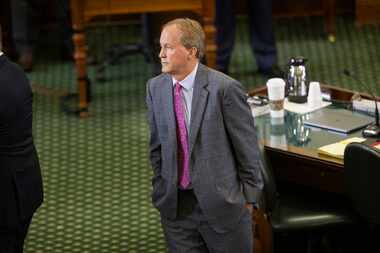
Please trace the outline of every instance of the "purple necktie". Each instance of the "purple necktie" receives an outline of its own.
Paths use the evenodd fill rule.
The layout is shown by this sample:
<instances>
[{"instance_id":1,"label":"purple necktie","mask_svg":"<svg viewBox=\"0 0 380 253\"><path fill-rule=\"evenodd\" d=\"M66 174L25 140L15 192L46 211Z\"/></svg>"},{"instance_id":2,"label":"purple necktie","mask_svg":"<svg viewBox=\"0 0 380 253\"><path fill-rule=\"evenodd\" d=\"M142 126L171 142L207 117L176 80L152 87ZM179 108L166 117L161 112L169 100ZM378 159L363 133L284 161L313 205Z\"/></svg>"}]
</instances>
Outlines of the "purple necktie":
<instances>
[{"instance_id":1,"label":"purple necktie","mask_svg":"<svg viewBox=\"0 0 380 253\"><path fill-rule=\"evenodd\" d=\"M186 125L182 99L181 92L182 87L178 81L175 85L174 98L174 104L175 110L177 131L176 132L177 136L178 158L179 178L179 182L180 188L185 189L189 186L190 182L189 167L189 156L188 135Z\"/></svg>"}]
</instances>

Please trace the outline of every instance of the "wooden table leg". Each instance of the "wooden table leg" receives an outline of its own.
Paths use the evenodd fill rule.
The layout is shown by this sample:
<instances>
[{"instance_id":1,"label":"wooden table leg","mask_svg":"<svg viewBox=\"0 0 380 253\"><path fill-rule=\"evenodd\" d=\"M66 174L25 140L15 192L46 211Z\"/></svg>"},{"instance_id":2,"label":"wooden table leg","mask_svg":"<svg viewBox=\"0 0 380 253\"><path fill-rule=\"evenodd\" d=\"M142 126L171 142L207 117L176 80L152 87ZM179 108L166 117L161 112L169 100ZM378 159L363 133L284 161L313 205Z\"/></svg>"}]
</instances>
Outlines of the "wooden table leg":
<instances>
[{"instance_id":1,"label":"wooden table leg","mask_svg":"<svg viewBox=\"0 0 380 253\"><path fill-rule=\"evenodd\" d=\"M216 68L216 48L217 50L215 35L216 37L216 29L214 24L215 12L215 1L213 0L203 1L203 2L203 21L204 29L206 37L206 57L207 65L212 68Z\"/></svg>"},{"instance_id":2,"label":"wooden table leg","mask_svg":"<svg viewBox=\"0 0 380 253\"><path fill-rule=\"evenodd\" d=\"M88 117L89 93L89 80L88 80L86 63L87 59L87 51L86 43L84 27L83 12L83 1L79 0L71 0L72 21L72 25L74 33L73 36L74 50L74 58L76 67L77 75L77 81L79 96L79 102L78 109L80 117Z\"/></svg>"},{"instance_id":3,"label":"wooden table leg","mask_svg":"<svg viewBox=\"0 0 380 253\"><path fill-rule=\"evenodd\" d=\"M325 13L325 29L328 35L328 40L333 43L334 42L336 41L336 0L323 0L323 2Z\"/></svg>"}]
</instances>

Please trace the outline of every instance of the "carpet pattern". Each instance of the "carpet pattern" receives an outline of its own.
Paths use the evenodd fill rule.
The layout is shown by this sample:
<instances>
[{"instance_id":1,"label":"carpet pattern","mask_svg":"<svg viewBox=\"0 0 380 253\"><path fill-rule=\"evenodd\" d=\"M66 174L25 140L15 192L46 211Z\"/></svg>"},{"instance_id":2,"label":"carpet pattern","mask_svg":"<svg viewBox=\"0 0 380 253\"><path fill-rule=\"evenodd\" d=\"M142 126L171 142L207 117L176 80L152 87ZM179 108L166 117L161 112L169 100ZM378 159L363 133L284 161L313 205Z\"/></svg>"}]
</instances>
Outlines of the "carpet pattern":
<instances>
[{"instance_id":1,"label":"carpet pattern","mask_svg":"<svg viewBox=\"0 0 380 253\"><path fill-rule=\"evenodd\" d=\"M34 98L34 133L42 167L45 195L45 201L34 217L25 246L25 253L65 253L69 252L88 253L106 252L153 253L166 252L158 213L152 206L150 200L151 185L150 180L152 174L148 160L148 129L146 121L145 94L145 83L152 75L152 66L144 61L142 55L132 55L106 70L106 82L95 81L95 67L88 68L92 82L93 98L90 111L91 115L88 119L82 119L63 113L60 107L58 95L48 95L36 92ZM275 22L279 64L284 67L289 57L302 54L308 59L310 79L365 92L366 88L342 75L343 69L355 70L355 73L380 96L380 26L367 26L360 29L355 28L352 17L338 17L337 22L337 42L333 44L328 42L323 30L322 18L304 18L280 19ZM29 75L33 84L53 90L57 94L76 91L74 69L73 63L60 61L54 49L41 46L34 71ZM246 88L250 89L265 83L265 79L257 74L254 59L249 45L245 18L240 18L239 23L238 35L231 66L231 75L241 81ZM130 27L108 27L92 28L88 30L90 54L100 58L106 48L113 43L132 42L139 38L139 26Z\"/></svg>"}]
</instances>

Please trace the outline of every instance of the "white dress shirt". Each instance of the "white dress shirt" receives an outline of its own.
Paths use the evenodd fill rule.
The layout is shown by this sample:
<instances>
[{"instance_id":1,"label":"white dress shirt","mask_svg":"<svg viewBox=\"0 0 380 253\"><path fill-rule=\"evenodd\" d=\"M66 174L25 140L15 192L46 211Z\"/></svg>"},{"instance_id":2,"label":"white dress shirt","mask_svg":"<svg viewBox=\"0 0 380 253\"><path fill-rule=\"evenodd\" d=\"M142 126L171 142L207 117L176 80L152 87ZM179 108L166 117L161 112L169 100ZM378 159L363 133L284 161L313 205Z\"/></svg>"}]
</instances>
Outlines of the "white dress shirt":
<instances>
[{"instance_id":1,"label":"white dress shirt","mask_svg":"<svg viewBox=\"0 0 380 253\"><path fill-rule=\"evenodd\" d=\"M185 117L186 125L188 132L188 136L190 135L189 128L190 130L191 110L192 100L193 94L193 90L195 78L198 66L198 62L192 72L185 77L182 81L178 81L172 78L173 84L173 88L177 82L179 82L182 87L181 93L182 95L183 108L185 109Z\"/></svg>"}]
</instances>

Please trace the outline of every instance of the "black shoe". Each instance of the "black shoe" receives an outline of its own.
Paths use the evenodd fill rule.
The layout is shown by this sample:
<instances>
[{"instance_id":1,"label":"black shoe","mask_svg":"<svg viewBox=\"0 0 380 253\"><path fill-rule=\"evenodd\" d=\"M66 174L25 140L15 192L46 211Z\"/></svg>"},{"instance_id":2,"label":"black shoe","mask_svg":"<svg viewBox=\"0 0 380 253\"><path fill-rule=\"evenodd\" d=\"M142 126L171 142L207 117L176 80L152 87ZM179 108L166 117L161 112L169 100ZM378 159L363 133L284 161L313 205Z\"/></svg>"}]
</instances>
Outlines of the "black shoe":
<instances>
[{"instance_id":1,"label":"black shoe","mask_svg":"<svg viewBox=\"0 0 380 253\"><path fill-rule=\"evenodd\" d=\"M258 70L259 74L260 74L266 77L267 78L277 78L275 77L281 78L285 78L285 74L283 70L277 65L273 65L270 69L260 69Z\"/></svg>"}]
</instances>

